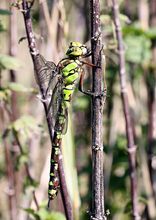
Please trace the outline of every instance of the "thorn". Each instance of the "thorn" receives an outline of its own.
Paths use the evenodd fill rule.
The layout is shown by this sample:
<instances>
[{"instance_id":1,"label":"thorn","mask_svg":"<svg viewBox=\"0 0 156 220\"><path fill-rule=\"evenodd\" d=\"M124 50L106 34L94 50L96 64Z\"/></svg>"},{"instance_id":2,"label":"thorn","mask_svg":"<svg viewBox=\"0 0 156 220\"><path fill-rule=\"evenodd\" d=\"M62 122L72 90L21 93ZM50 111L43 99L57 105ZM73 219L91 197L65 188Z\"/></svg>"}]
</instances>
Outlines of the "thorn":
<instances>
[{"instance_id":1,"label":"thorn","mask_svg":"<svg viewBox=\"0 0 156 220\"><path fill-rule=\"evenodd\" d=\"M35 51L30 51L31 54L35 56L39 54L39 51L37 50L33 50Z\"/></svg>"},{"instance_id":2,"label":"thorn","mask_svg":"<svg viewBox=\"0 0 156 220\"><path fill-rule=\"evenodd\" d=\"M35 96L40 100L40 101L44 103L48 101L47 99L41 98L43 97L39 94Z\"/></svg>"},{"instance_id":3,"label":"thorn","mask_svg":"<svg viewBox=\"0 0 156 220\"><path fill-rule=\"evenodd\" d=\"M22 37L18 40L18 44L20 44L22 41L27 39L27 37L25 36L23 37Z\"/></svg>"}]
</instances>

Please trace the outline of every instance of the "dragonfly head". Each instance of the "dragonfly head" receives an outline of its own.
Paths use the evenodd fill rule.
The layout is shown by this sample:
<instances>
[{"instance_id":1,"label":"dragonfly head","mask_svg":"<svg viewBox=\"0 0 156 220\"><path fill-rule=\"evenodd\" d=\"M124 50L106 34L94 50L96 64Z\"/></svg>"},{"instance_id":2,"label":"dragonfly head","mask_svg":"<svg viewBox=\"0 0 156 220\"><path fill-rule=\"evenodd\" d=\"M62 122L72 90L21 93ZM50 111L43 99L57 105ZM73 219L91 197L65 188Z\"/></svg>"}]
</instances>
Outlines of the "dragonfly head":
<instances>
[{"instance_id":1,"label":"dragonfly head","mask_svg":"<svg viewBox=\"0 0 156 220\"><path fill-rule=\"evenodd\" d=\"M68 49L66 53L67 56L71 57L75 57L84 56L88 54L88 51L87 46L82 44L78 42L71 42Z\"/></svg>"}]
</instances>

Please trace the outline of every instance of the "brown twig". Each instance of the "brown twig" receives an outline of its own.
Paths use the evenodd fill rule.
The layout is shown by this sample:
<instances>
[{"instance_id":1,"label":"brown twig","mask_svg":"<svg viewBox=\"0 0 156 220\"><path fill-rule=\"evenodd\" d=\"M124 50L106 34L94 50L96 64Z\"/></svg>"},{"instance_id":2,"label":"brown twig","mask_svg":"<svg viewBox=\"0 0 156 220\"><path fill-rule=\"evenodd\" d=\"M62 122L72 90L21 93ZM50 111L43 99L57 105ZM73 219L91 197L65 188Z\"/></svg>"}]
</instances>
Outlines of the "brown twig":
<instances>
[{"instance_id":1,"label":"brown twig","mask_svg":"<svg viewBox=\"0 0 156 220\"><path fill-rule=\"evenodd\" d=\"M10 150L6 139L2 142L4 142L5 150L5 156L7 167L8 184L9 185L8 190L9 206L10 220L12 220L16 219L17 215L17 204L15 192L15 186L14 177L14 173L13 166L10 153Z\"/></svg>"},{"instance_id":2,"label":"brown twig","mask_svg":"<svg viewBox=\"0 0 156 220\"><path fill-rule=\"evenodd\" d=\"M25 25L27 36L29 46L31 55L33 62L35 70L37 80L40 90L41 94L43 99L45 99L46 88L39 76L38 69L38 63L36 57L37 56L39 52L38 52L36 44L32 27L32 23L30 13L30 9L26 0L23 0L22 3L22 10L24 18ZM66 185L64 170L61 158L61 156L60 155L59 166L59 173L61 186L61 190L64 207L65 211L66 217L68 220L72 220L73 219L72 214L72 208L71 204L70 199ZM53 137L53 130L51 118L50 116L47 117L48 104L50 104L46 102L43 102L46 117L48 126L51 143L52 143Z\"/></svg>"},{"instance_id":3,"label":"brown twig","mask_svg":"<svg viewBox=\"0 0 156 220\"><path fill-rule=\"evenodd\" d=\"M15 57L16 57L17 53L17 12L15 8L10 6L11 14L9 18L9 33L10 31L9 38L9 55ZM10 116L8 111L8 114L11 122L17 119L19 114L19 111L17 103L17 93L13 91L12 90L11 97L11 105L10 108L11 112ZM18 204L18 200L20 196L21 182L20 180L19 182L19 173L14 172L15 186L16 205ZM16 76L17 72L14 70L10 70L9 75L10 73L10 82L15 82L17 81L17 77ZM12 158L13 164L16 160L17 156L16 148L16 144L14 141L12 144L12 149L14 153L12 156ZM16 1L10 0L10 1L10 5Z\"/></svg>"},{"instance_id":4,"label":"brown twig","mask_svg":"<svg viewBox=\"0 0 156 220\"><path fill-rule=\"evenodd\" d=\"M93 67L93 93L100 95L94 96L92 98L92 202L91 219L101 220L102 219L106 219L105 215L104 202L104 174L103 167L104 163L103 152L103 136L102 132L103 128L102 124L104 100L102 94L102 89L103 73L102 68ZM92 39L91 43L92 55L92 63L96 65L101 67L102 65L101 49L102 49L101 39L100 14L100 5L99 0L90 0L91 18L91 35Z\"/></svg>"},{"instance_id":5,"label":"brown twig","mask_svg":"<svg viewBox=\"0 0 156 220\"><path fill-rule=\"evenodd\" d=\"M18 137L18 135L16 131L13 132L14 136L14 137L19 148L21 155L24 153L23 150L22 146ZM25 162L25 168L27 176L30 180L34 180L33 179L30 173L29 166L27 162ZM39 206L35 193L35 191L33 191L33 197L35 204L37 208L37 210L39 210Z\"/></svg>"},{"instance_id":6,"label":"brown twig","mask_svg":"<svg viewBox=\"0 0 156 220\"><path fill-rule=\"evenodd\" d=\"M154 187L154 186L156 182L156 173L155 168L153 168L152 164L155 159L155 153L154 149L156 145L156 131L155 133L156 122L155 117L156 119L156 83L152 83L156 81L156 72L155 68L152 68L148 71L150 71L148 74L146 79L148 96L148 116L149 120L148 125L148 161L150 173L150 175L153 191L153 195L155 198L155 203L156 201L156 187ZM150 21L149 21L151 29L152 28L154 28L156 24L156 1L152 0L151 0L149 4L150 12ZM151 45L152 53L152 62L155 63L156 61L156 40L154 39L151 40L152 46Z\"/></svg>"},{"instance_id":7,"label":"brown twig","mask_svg":"<svg viewBox=\"0 0 156 220\"><path fill-rule=\"evenodd\" d=\"M12 220L16 219L17 215L17 203L15 191L15 180L14 171L13 162L11 156L10 147L6 139L4 137L3 140L5 152L6 168L7 177L8 181L8 188L7 193L8 197L9 209L10 220ZM6 107L6 103L4 103L2 102L0 107L1 121L1 125L2 131L4 131L6 127L6 123L5 112L7 112ZM8 114L9 116L11 115L9 114ZM0 86L1 88L1 84Z\"/></svg>"},{"instance_id":8,"label":"brown twig","mask_svg":"<svg viewBox=\"0 0 156 220\"><path fill-rule=\"evenodd\" d=\"M5 157L7 170L8 186L8 196L9 208L10 220L12 220L16 218L18 219L17 214L17 191L15 185L16 187L16 175L14 171L14 161L15 161L10 151L10 147L9 145L7 140L3 138L3 142L5 147ZM16 55L17 48L16 45L15 41L17 33L16 24L16 14L13 8L11 8L11 11L12 13L9 18L10 25L9 26L10 35L9 42L9 54L12 56ZM10 109L4 102L4 106L2 103L2 117L3 123L2 121L2 126L4 126L4 130L5 130L6 122L4 117L5 117L3 113L5 112L8 114L9 118L10 121L14 120L17 111L16 106L16 94L14 93L12 93L11 100L11 112ZM12 82L15 81L15 72L12 70L10 70L10 79ZM11 3L13 2L10 0L10 4ZM14 148L14 145L11 147Z\"/></svg>"},{"instance_id":9,"label":"brown twig","mask_svg":"<svg viewBox=\"0 0 156 220\"><path fill-rule=\"evenodd\" d=\"M9 43L9 52L10 56L16 56L17 54L17 18L16 11L14 7L11 7L11 10L12 14L10 16L10 26L9 24L10 33L9 38L10 36ZM13 120L17 119L18 112L17 103L16 105L17 101L17 96L15 92L12 92L11 103ZM14 70L10 70L10 81L12 82L16 82L16 71ZM14 1L10 0L10 4L13 3L13 2Z\"/></svg>"},{"instance_id":10,"label":"brown twig","mask_svg":"<svg viewBox=\"0 0 156 220\"><path fill-rule=\"evenodd\" d=\"M133 130L131 122L131 119L129 105L127 92L126 77L125 58L124 50L124 46L122 37L121 26L119 16L119 7L117 1L118 0L112 0L113 17L115 26L117 40L119 57L119 73L120 81L121 93L123 108L125 119L126 127L126 131L128 146L128 154L129 160L130 174L131 190L132 210L133 219L135 220L139 220L140 218L138 211L137 189L137 178L136 159L136 147L134 141L134 137Z\"/></svg>"}]
</instances>

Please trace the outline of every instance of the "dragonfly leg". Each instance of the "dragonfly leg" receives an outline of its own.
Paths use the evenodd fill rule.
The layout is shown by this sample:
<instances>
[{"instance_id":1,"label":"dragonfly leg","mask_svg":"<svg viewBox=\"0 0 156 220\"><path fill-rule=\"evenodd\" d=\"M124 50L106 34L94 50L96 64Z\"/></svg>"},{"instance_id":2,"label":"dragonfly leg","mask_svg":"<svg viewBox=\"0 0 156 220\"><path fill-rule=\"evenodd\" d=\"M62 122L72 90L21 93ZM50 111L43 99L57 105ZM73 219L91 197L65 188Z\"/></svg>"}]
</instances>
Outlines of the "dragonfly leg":
<instances>
[{"instance_id":1,"label":"dragonfly leg","mask_svg":"<svg viewBox=\"0 0 156 220\"><path fill-rule=\"evenodd\" d=\"M78 88L80 92L84 93L82 94L90 95L89 91L84 91L83 85L84 79L84 71L82 70L80 77L79 84Z\"/></svg>"},{"instance_id":2,"label":"dragonfly leg","mask_svg":"<svg viewBox=\"0 0 156 220\"><path fill-rule=\"evenodd\" d=\"M104 90L100 93L96 93L89 90L87 91L84 90L83 84L84 80L84 76L85 72L83 71L82 71L80 77L79 83L79 87L78 87L80 92L84 93L83 94L95 97L106 97L106 94L107 90L105 87Z\"/></svg>"},{"instance_id":3,"label":"dragonfly leg","mask_svg":"<svg viewBox=\"0 0 156 220\"><path fill-rule=\"evenodd\" d=\"M104 90L99 93L93 92L92 92L88 90L89 91L85 92L86 94L91 96L94 97L100 97L98 98L104 97L105 99L106 95L106 91Z\"/></svg>"},{"instance_id":4,"label":"dragonfly leg","mask_svg":"<svg viewBox=\"0 0 156 220\"><path fill-rule=\"evenodd\" d=\"M85 61L81 61L82 64L84 65L85 64L91 67L97 67L98 68L98 66L96 66L96 65Z\"/></svg>"}]
</instances>

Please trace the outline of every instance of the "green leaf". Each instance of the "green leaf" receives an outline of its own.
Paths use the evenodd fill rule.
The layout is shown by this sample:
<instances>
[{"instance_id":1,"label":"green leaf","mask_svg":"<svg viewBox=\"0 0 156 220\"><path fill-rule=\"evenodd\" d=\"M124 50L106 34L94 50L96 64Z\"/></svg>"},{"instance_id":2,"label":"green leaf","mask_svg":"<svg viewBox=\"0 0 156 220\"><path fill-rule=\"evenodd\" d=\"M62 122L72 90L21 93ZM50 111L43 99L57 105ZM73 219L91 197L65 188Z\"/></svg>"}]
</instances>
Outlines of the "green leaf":
<instances>
[{"instance_id":1,"label":"green leaf","mask_svg":"<svg viewBox=\"0 0 156 220\"><path fill-rule=\"evenodd\" d=\"M125 38L126 50L126 57L127 61L138 64L143 64L149 62L151 58L151 53L150 49L151 45L150 39L149 41L145 36L132 36L130 35Z\"/></svg>"},{"instance_id":2,"label":"green leaf","mask_svg":"<svg viewBox=\"0 0 156 220\"><path fill-rule=\"evenodd\" d=\"M30 214L34 214L35 212L36 211L30 208L24 208L23 210Z\"/></svg>"},{"instance_id":3,"label":"green leaf","mask_svg":"<svg viewBox=\"0 0 156 220\"><path fill-rule=\"evenodd\" d=\"M153 38L153 40L156 39L156 28L150 28L150 29L146 31L146 36L150 39L152 40Z\"/></svg>"},{"instance_id":4,"label":"green leaf","mask_svg":"<svg viewBox=\"0 0 156 220\"><path fill-rule=\"evenodd\" d=\"M0 32L5 32L6 30L4 27L4 26L1 22L0 20Z\"/></svg>"},{"instance_id":5,"label":"green leaf","mask_svg":"<svg viewBox=\"0 0 156 220\"><path fill-rule=\"evenodd\" d=\"M132 204L131 200L128 200L126 204L124 209L124 213L128 213L127 214L129 213L129 215L132 211Z\"/></svg>"},{"instance_id":6,"label":"green leaf","mask_svg":"<svg viewBox=\"0 0 156 220\"><path fill-rule=\"evenodd\" d=\"M131 212L132 214L132 204L131 200L128 200L126 204L124 209L124 213L130 214ZM138 200L138 202L143 204L146 205L147 205L147 200L145 198L141 197L139 197Z\"/></svg>"},{"instance_id":7,"label":"green leaf","mask_svg":"<svg viewBox=\"0 0 156 220\"><path fill-rule=\"evenodd\" d=\"M145 205L147 205L147 199L143 197L139 197L138 199L140 204L141 203Z\"/></svg>"},{"instance_id":8,"label":"green leaf","mask_svg":"<svg viewBox=\"0 0 156 220\"><path fill-rule=\"evenodd\" d=\"M151 40L152 39L156 39L156 28L154 27L155 28L150 28L147 30L142 29L141 27L136 24L134 24L132 25L126 26L122 28L123 35L126 36L132 35L135 36L143 36Z\"/></svg>"},{"instance_id":9,"label":"green leaf","mask_svg":"<svg viewBox=\"0 0 156 220\"><path fill-rule=\"evenodd\" d=\"M61 213L57 212L50 212L45 208L41 208L40 206L39 210L36 211L30 208L27 208L23 210L25 211L32 216L37 220L66 220L65 216Z\"/></svg>"},{"instance_id":10,"label":"green leaf","mask_svg":"<svg viewBox=\"0 0 156 220\"><path fill-rule=\"evenodd\" d=\"M34 117L27 115L25 115L23 116L15 121L16 122L13 122L11 126L12 126L13 129L17 132L19 132L21 129L25 131L30 132L35 131L33 130L38 128L38 126L36 122L35 118L32 118Z\"/></svg>"},{"instance_id":11,"label":"green leaf","mask_svg":"<svg viewBox=\"0 0 156 220\"><path fill-rule=\"evenodd\" d=\"M0 69L16 70L18 69L22 66L22 62L18 59L11 56L7 55L0 54Z\"/></svg>"},{"instance_id":12,"label":"green leaf","mask_svg":"<svg viewBox=\"0 0 156 220\"><path fill-rule=\"evenodd\" d=\"M58 212L49 212L45 209L40 209L37 213L41 220L66 220L65 216L62 214Z\"/></svg>"},{"instance_id":13,"label":"green leaf","mask_svg":"<svg viewBox=\"0 0 156 220\"><path fill-rule=\"evenodd\" d=\"M87 107L88 109L89 103L89 99L87 97L83 96L78 96L80 97L76 97L78 98L74 100L73 104L74 110L78 111L76 110L81 110L84 111Z\"/></svg>"},{"instance_id":14,"label":"green leaf","mask_svg":"<svg viewBox=\"0 0 156 220\"><path fill-rule=\"evenodd\" d=\"M10 82L8 88L13 91L18 92L33 92L34 90L34 88L28 88L23 85L19 83L12 82L11 84Z\"/></svg>"},{"instance_id":15,"label":"green leaf","mask_svg":"<svg viewBox=\"0 0 156 220\"><path fill-rule=\"evenodd\" d=\"M29 158L28 159L28 154L26 153L22 153L24 154L20 154L17 158L16 163L16 170L19 170L21 166L27 162L28 162Z\"/></svg>"},{"instance_id":16,"label":"green leaf","mask_svg":"<svg viewBox=\"0 0 156 220\"><path fill-rule=\"evenodd\" d=\"M62 220L66 220L65 216L62 214L58 212L52 212L51 215L51 217L53 220L59 220L57 219ZM46 220L50 220L50 218L48 219Z\"/></svg>"},{"instance_id":17,"label":"green leaf","mask_svg":"<svg viewBox=\"0 0 156 220\"><path fill-rule=\"evenodd\" d=\"M119 17L121 21L123 21L125 23L130 23L130 21L129 17L124 14L122 14L120 13Z\"/></svg>"},{"instance_id":18,"label":"green leaf","mask_svg":"<svg viewBox=\"0 0 156 220\"><path fill-rule=\"evenodd\" d=\"M0 9L0 15L11 15L12 14L11 11L4 9Z\"/></svg>"},{"instance_id":19,"label":"green leaf","mask_svg":"<svg viewBox=\"0 0 156 220\"><path fill-rule=\"evenodd\" d=\"M18 136L19 140L20 141L22 146L24 146L27 142L28 138L31 138L34 134L38 134L42 131L41 130L36 121L34 117L27 115L25 115L21 117L9 125L8 129L12 131L13 135L16 134Z\"/></svg>"},{"instance_id":20,"label":"green leaf","mask_svg":"<svg viewBox=\"0 0 156 220\"><path fill-rule=\"evenodd\" d=\"M27 175L26 178L25 178L23 186L24 186L24 190L26 190L27 187L28 189L28 187L32 189L33 190L35 190L38 186L39 185L38 181L34 180L35 179L29 178Z\"/></svg>"},{"instance_id":21,"label":"green leaf","mask_svg":"<svg viewBox=\"0 0 156 220\"><path fill-rule=\"evenodd\" d=\"M140 27L134 24L132 25L126 26L122 28L123 35L126 36L132 35L135 36L141 36L145 35L146 32Z\"/></svg>"},{"instance_id":22,"label":"green leaf","mask_svg":"<svg viewBox=\"0 0 156 220\"><path fill-rule=\"evenodd\" d=\"M3 90L1 87L0 92L0 101L2 101L7 102L9 99L11 95L11 91L10 90L5 88Z\"/></svg>"},{"instance_id":23,"label":"green leaf","mask_svg":"<svg viewBox=\"0 0 156 220\"><path fill-rule=\"evenodd\" d=\"M36 214L36 211L30 208L26 208L22 210L26 211L28 214L29 214L33 216L36 220L40 220L39 216Z\"/></svg>"}]
</instances>

